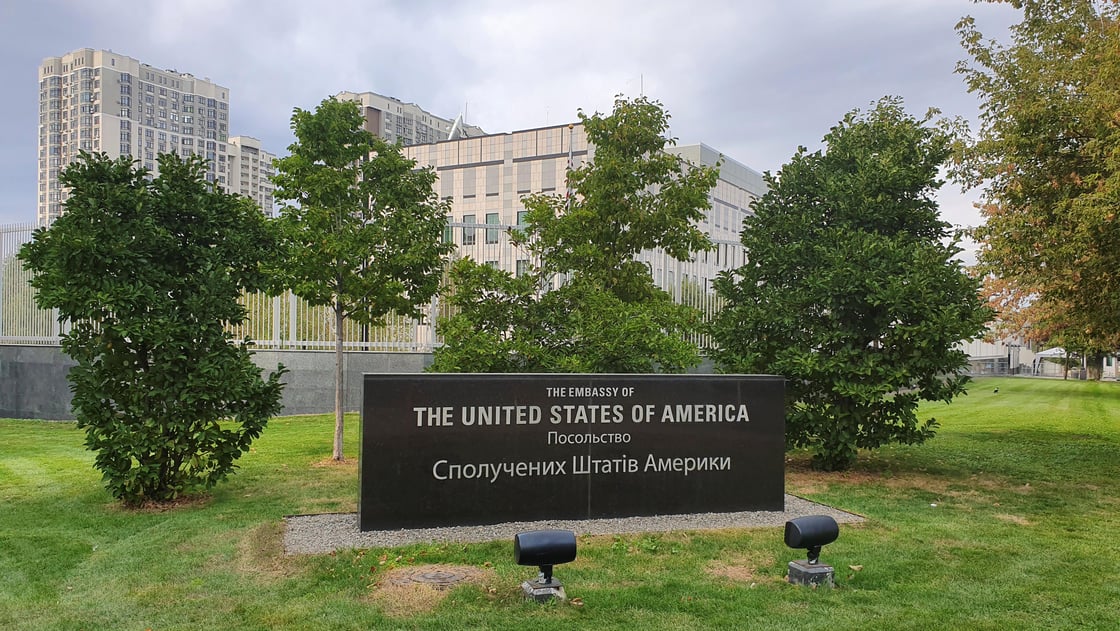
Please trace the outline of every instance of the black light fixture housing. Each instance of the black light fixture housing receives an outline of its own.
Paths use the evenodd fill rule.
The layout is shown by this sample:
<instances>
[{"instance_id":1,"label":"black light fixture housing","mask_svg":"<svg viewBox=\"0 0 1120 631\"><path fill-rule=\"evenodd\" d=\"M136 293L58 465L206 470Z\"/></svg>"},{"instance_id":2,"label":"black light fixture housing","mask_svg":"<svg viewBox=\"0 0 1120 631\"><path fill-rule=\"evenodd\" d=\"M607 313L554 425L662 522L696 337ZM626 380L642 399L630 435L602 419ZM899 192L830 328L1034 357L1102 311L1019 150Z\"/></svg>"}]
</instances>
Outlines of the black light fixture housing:
<instances>
[{"instance_id":1,"label":"black light fixture housing","mask_svg":"<svg viewBox=\"0 0 1120 631\"><path fill-rule=\"evenodd\" d=\"M554 599L563 601L567 599L563 585L553 577L553 565L571 562L576 558L576 538L574 532L565 530L539 530L519 533L514 536L514 552L515 562L520 565L539 566L540 575L534 581L524 581L521 585L524 596L539 603L544 603Z\"/></svg>"},{"instance_id":2,"label":"black light fixture housing","mask_svg":"<svg viewBox=\"0 0 1120 631\"><path fill-rule=\"evenodd\" d=\"M838 524L832 517L824 515L812 515L794 519L786 522L785 527L785 544L792 548L802 548L807 550L807 560L810 565L818 564L822 546L833 542L838 538L839 532Z\"/></svg>"},{"instance_id":3,"label":"black light fixture housing","mask_svg":"<svg viewBox=\"0 0 1120 631\"><path fill-rule=\"evenodd\" d=\"M520 565L539 566L540 576L537 581L542 585L554 585L553 572L553 565L574 561L577 553L575 532L566 530L540 530L517 533L514 538L514 550L515 562Z\"/></svg>"}]
</instances>

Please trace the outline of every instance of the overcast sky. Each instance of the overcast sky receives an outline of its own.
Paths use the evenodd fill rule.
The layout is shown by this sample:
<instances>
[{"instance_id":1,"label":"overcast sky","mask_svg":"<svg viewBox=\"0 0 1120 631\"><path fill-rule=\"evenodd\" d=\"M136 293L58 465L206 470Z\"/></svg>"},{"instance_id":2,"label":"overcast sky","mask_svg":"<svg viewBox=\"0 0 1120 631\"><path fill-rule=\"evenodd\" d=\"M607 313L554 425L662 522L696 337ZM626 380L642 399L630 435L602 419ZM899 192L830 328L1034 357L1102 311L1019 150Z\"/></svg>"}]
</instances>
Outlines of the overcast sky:
<instances>
[{"instance_id":1,"label":"overcast sky","mask_svg":"<svg viewBox=\"0 0 1120 631\"><path fill-rule=\"evenodd\" d=\"M84 47L111 49L149 64L209 78L230 90L230 134L256 136L270 152L284 156L292 139L288 124L293 107L312 108L324 98L343 90L387 94L451 119L465 111L467 121L493 133L575 121L577 110L609 112L615 94L645 95L661 101L671 114L672 134L683 144L702 142L759 171L778 171L801 144L816 149L822 136L851 108L865 108L883 95L900 95L915 115L937 106L944 114L976 118L977 103L953 68L964 56L953 27L963 15L974 15L986 36L1003 38L1018 16L1012 8L959 0L431 0L98 0L1 0L0 5L0 85L6 87L0 101L0 225L36 222L38 66L44 58ZM968 198L950 183L941 194L943 217L954 224L975 225L980 219Z\"/></svg>"}]
</instances>

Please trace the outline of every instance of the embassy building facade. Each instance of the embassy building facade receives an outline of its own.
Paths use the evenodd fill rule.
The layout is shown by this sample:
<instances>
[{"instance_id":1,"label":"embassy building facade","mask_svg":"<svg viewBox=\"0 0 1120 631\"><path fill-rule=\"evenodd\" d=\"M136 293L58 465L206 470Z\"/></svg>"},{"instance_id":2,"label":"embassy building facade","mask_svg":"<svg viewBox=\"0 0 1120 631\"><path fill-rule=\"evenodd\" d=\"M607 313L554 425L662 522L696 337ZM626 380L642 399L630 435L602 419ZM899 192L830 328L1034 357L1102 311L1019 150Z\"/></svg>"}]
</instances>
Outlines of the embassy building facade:
<instances>
[{"instance_id":1,"label":"embassy building facade","mask_svg":"<svg viewBox=\"0 0 1120 631\"><path fill-rule=\"evenodd\" d=\"M445 239L456 244L458 254L518 275L530 267L528 253L509 241L508 230L524 223L525 210L520 200L528 194L566 194L566 171L594 159L594 149L580 123L473 137L405 147L403 152L422 166L433 167L439 178L435 186L439 197L452 203ZM711 282L719 272L745 263L739 237L743 219L750 213L750 203L765 193L766 187L761 174L703 144L672 146L666 149L695 165L720 166L720 178L710 194L711 207L699 226L717 246L711 251L697 254L691 261L677 261L659 250L645 251L636 258L648 264L656 283L679 299L691 289L705 295L711 291Z\"/></svg>"}]
</instances>

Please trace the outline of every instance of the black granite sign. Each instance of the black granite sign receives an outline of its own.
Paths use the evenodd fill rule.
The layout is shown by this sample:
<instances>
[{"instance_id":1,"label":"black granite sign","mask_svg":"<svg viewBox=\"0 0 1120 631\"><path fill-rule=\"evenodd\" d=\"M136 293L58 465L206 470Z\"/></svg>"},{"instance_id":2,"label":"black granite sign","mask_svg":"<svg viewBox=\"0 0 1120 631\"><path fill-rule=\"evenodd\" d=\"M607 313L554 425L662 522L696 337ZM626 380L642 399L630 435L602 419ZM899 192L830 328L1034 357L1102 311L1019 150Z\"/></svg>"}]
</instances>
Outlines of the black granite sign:
<instances>
[{"instance_id":1,"label":"black granite sign","mask_svg":"<svg viewBox=\"0 0 1120 631\"><path fill-rule=\"evenodd\" d=\"M772 376L708 375L438 374L367 374L364 378L361 437L359 519L361 530L484 524L526 520L587 518L784 509L784 379Z\"/></svg>"}]
</instances>

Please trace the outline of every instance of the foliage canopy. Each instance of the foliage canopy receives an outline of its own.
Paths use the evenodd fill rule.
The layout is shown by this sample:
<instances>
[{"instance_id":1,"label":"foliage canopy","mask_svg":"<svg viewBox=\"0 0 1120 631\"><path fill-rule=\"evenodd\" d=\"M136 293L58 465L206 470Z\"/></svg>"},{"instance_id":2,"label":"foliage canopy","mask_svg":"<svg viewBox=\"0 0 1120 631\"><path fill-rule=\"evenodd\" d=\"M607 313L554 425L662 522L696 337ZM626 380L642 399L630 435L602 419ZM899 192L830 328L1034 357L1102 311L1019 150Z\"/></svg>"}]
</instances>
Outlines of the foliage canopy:
<instances>
[{"instance_id":1,"label":"foliage canopy","mask_svg":"<svg viewBox=\"0 0 1120 631\"><path fill-rule=\"evenodd\" d=\"M659 248L681 261L711 246L697 224L709 206L708 195L719 175L715 168L690 164L665 149L675 142L667 136L669 117L660 103L643 98L629 100L618 98L610 115L578 113L594 157L569 171L567 194L537 194L524 197L525 224L512 232L513 241L525 250L531 269L519 277L463 258L451 269L449 302L456 313L439 324L446 345L436 350L433 370L444 372L678 372L699 362L698 347L687 338L698 331L700 319L695 309L674 303L670 295L655 285L650 269L634 257L644 250Z\"/></svg>"},{"instance_id":2,"label":"foliage canopy","mask_svg":"<svg viewBox=\"0 0 1120 631\"><path fill-rule=\"evenodd\" d=\"M277 161L276 198L293 202L282 209L279 221L285 255L281 258L280 275L293 292L313 305L329 305L333 311L336 343L335 408L336 425L333 458L343 459L343 350L346 318L364 324L374 324L391 312L420 317L420 308L438 291L445 257L451 246L442 240L448 206L436 198L433 187L436 177L432 169L416 169L416 162L403 156L399 145L392 145L366 131L365 121L356 103L327 98L312 112L296 108L290 122L297 140L289 147L290 155Z\"/></svg>"},{"instance_id":3,"label":"foliage canopy","mask_svg":"<svg viewBox=\"0 0 1120 631\"><path fill-rule=\"evenodd\" d=\"M959 374L968 358L956 345L982 331L990 313L980 303L976 284L953 258L959 251L931 196L939 185L938 169L950 155L949 135L905 113L901 100L886 98L866 113L852 111L824 137L825 150L809 153L802 147L776 176L765 175L770 189L754 206L754 214L746 219L741 239L749 254L747 264L718 278L714 286L728 304L713 321L713 357L721 371L780 374L787 378L787 441L791 446L814 448L814 465L831 470L849 468L860 448L875 448L891 442L919 443L933 435L936 420L917 421L916 410L919 400L949 400L963 391L967 378Z\"/></svg>"},{"instance_id":4,"label":"foliage canopy","mask_svg":"<svg viewBox=\"0 0 1120 631\"><path fill-rule=\"evenodd\" d=\"M19 254L33 272L39 307L58 309L59 318L72 326L62 339L62 349L77 362L70 374L74 413L111 494L129 504L167 500L214 486L236 467L234 463L280 409L282 367L264 381L244 342L234 343L225 325L242 323L246 315L238 300L243 290L258 290L266 285L261 262L273 254L275 240L260 210L246 199L217 192L203 179L204 161L197 156L184 160L172 153L159 156L160 175L154 179L126 157L112 161L106 154L81 154L81 159L66 168L59 179L71 190L65 213L47 229L39 228Z\"/></svg>"},{"instance_id":5,"label":"foliage canopy","mask_svg":"<svg viewBox=\"0 0 1120 631\"><path fill-rule=\"evenodd\" d=\"M980 269L990 277L988 290L1010 331L1047 344L1062 344L1093 356L1120 348L1120 222L1116 220L1120 199L1120 106L1120 5L1090 0L1017 0L1008 3L1024 12L1022 21L1012 27L1009 44L984 39L972 18L966 17L957 26L961 42L973 61L958 65L970 89L982 99L979 135L964 151L960 173L968 183L985 186L982 210L986 223L974 231L980 245Z\"/></svg>"}]
</instances>

